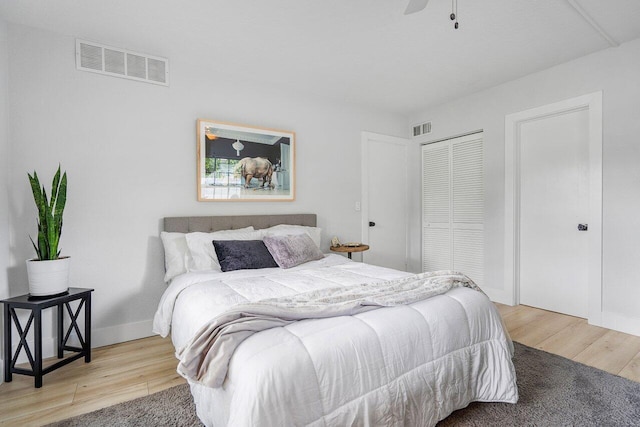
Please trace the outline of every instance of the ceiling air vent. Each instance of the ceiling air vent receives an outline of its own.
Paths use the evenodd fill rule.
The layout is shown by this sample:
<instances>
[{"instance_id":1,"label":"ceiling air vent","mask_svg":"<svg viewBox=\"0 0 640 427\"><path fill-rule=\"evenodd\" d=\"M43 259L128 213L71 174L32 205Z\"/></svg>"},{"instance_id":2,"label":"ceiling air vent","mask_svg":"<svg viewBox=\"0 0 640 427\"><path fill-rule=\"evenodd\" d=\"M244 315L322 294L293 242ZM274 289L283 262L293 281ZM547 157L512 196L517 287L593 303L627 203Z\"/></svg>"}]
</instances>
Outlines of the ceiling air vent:
<instances>
[{"instance_id":1,"label":"ceiling air vent","mask_svg":"<svg viewBox=\"0 0 640 427\"><path fill-rule=\"evenodd\" d=\"M168 59L130 51L118 48L76 39L76 66L78 70L86 71L129 79L168 86Z\"/></svg>"},{"instance_id":2,"label":"ceiling air vent","mask_svg":"<svg viewBox=\"0 0 640 427\"><path fill-rule=\"evenodd\" d=\"M425 123L414 125L412 128L412 136L415 137L431 133L432 126L432 122L425 122Z\"/></svg>"}]
</instances>

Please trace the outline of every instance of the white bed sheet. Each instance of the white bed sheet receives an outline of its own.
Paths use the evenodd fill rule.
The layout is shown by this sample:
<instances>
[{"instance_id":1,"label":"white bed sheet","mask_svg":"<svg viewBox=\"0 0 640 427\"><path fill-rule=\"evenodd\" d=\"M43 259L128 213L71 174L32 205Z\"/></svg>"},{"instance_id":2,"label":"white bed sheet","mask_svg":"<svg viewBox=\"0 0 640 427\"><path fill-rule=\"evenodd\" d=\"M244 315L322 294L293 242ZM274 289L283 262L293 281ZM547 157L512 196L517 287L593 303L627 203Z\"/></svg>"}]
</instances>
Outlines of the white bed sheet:
<instances>
[{"instance_id":1,"label":"white bed sheet","mask_svg":"<svg viewBox=\"0 0 640 427\"><path fill-rule=\"evenodd\" d=\"M299 321L286 327L267 330L254 335L239 346L232 358L224 386L216 389L190 382L199 417L207 425L223 426L275 425L433 425L451 413L473 401L495 401L515 403L518 397L513 366L511 362L512 346L495 307L482 293L465 288L457 288L445 294L406 306L382 308L354 316ZM200 327L217 315L233 305L339 285L368 283L406 277L409 273L349 261L338 255L331 254L324 258L289 270L274 269L246 270L227 273L188 273L175 278L164 294L154 321L154 331L166 337L170 329L175 348L183 347Z\"/></svg>"}]
</instances>

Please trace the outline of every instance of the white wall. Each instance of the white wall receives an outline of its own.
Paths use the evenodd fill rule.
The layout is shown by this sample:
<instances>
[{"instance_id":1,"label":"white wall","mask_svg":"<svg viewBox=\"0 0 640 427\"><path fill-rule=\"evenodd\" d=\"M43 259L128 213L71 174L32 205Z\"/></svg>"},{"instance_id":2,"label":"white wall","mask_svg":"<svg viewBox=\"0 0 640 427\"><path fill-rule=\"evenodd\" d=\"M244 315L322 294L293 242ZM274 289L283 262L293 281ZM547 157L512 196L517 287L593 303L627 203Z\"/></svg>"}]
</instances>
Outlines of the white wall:
<instances>
[{"instance_id":1,"label":"white wall","mask_svg":"<svg viewBox=\"0 0 640 427\"><path fill-rule=\"evenodd\" d=\"M7 34L7 25L4 21L0 19L0 298L5 298L9 295L6 268L8 264L9 252L9 222L8 199L8 170L10 165L9 156L8 128L7 113L8 77L8 57Z\"/></svg>"},{"instance_id":2,"label":"white wall","mask_svg":"<svg viewBox=\"0 0 640 427\"><path fill-rule=\"evenodd\" d=\"M7 114L8 66L7 24L0 18L0 300L9 297L9 291L6 271L9 264L9 221L8 198L8 169L10 164L9 159L8 128ZM3 368L3 361L0 360L0 368ZM4 351L4 347L0 343L0 350ZM0 328L3 322L0 318ZM0 382L4 381L2 376Z\"/></svg>"},{"instance_id":3,"label":"white wall","mask_svg":"<svg viewBox=\"0 0 640 427\"><path fill-rule=\"evenodd\" d=\"M484 128L486 189L485 200L485 252L486 262L485 287L504 289L504 129L505 115L596 91L603 90L603 270L603 320L607 327L640 334L640 270L637 266L640 258L640 187L640 116L640 38L616 48L609 49L573 61L413 115L410 124L432 119L433 133L428 140L435 140ZM412 245L412 260L420 259L420 246ZM417 215L412 223L416 235L420 227Z\"/></svg>"},{"instance_id":4,"label":"white wall","mask_svg":"<svg viewBox=\"0 0 640 427\"><path fill-rule=\"evenodd\" d=\"M329 103L301 96L288 96L252 83L229 80L199 66L198 58L186 52L147 52L170 58L171 74L169 88L75 70L75 38L22 26L9 25L10 128L11 149L10 202L13 265L9 266L11 283L21 283L22 289L11 289L15 294L27 292L25 260L33 255L28 235L36 232L36 216L26 174L35 169L49 183L59 161L67 172L69 183L61 252L72 257L71 281L74 286L95 288L93 303L94 344L98 345L149 335L151 321L163 289L163 259L159 231L163 216L236 214L317 213L326 243L332 234L344 240L359 240L360 217L353 204L360 198L360 131L367 130L398 136L404 131L404 117ZM197 117L295 131L297 140L297 193L295 202L210 203L196 201L195 125ZM144 51L144 46L117 46Z\"/></svg>"}]
</instances>

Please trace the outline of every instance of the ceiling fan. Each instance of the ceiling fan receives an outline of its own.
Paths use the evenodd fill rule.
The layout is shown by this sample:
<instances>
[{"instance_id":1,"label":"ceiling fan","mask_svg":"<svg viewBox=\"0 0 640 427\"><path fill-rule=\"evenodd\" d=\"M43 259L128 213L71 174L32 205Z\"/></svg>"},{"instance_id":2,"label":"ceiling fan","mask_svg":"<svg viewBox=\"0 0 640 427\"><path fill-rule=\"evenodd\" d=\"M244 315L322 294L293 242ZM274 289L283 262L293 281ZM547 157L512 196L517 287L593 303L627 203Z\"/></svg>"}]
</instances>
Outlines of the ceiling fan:
<instances>
[{"instance_id":1,"label":"ceiling fan","mask_svg":"<svg viewBox=\"0 0 640 427\"><path fill-rule=\"evenodd\" d=\"M420 11L424 9L428 4L429 0L410 0L404 13L406 15L412 14ZM457 19L457 0L452 0L452 11L450 15L450 19L455 22L453 27L458 30L459 26Z\"/></svg>"},{"instance_id":2,"label":"ceiling fan","mask_svg":"<svg viewBox=\"0 0 640 427\"><path fill-rule=\"evenodd\" d=\"M406 9L404 13L406 15L412 14L420 11L424 9L427 5L429 1L430 0L410 0Z\"/></svg>"}]
</instances>

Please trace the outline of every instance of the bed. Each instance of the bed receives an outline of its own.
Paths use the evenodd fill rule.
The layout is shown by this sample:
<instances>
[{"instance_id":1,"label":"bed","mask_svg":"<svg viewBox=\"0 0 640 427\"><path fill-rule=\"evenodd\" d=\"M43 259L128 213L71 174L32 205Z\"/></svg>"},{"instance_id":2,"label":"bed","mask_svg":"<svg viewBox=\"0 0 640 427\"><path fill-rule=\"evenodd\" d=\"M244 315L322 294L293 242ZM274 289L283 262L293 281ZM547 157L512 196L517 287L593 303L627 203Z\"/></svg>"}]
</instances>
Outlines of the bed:
<instances>
[{"instance_id":1,"label":"bed","mask_svg":"<svg viewBox=\"0 0 640 427\"><path fill-rule=\"evenodd\" d=\"M206 426L288 426L399 425L431 426L474 401L515 403L518 399L515 372L512 362L513 346L495 307L481 291L460 286L433 297L407 304L372 308L355 314L295 321L249 334L232 352L223 372L223 382L214 386L193 376L187 376L199 417ZM184 357L184 351L210 322L237 308L265 301L297 298L330 289L377 286L413 280L413 274L349 260L341 255L327 254L320 258L286 269L277 267L242 269L227 272L188 268L190 260L184 259L185 269L172 278L160 302L154 321L154 331L163 336L170 335L179 356ZM177 236L233 230L230 239L251 227L264 233L284 223L317 233L315 214L294 215L195 217L164 218L165 235Z\"/></svg>"}]
</instances>

